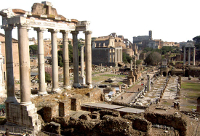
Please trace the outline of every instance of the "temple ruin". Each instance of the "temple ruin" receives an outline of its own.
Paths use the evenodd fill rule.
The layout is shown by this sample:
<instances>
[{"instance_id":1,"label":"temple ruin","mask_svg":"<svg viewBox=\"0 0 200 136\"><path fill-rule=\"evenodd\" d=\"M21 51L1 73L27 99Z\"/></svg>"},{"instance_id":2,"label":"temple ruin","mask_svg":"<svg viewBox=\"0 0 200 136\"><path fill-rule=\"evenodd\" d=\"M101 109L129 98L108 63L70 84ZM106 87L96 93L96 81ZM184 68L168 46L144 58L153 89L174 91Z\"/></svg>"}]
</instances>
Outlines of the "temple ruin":
<instances>
[{"instance_id":1,"label":"temple ruin","mask_svg":"<svg viewBox=\"0 0 200 136\"><path fill-rule=\"evenodd\" d=\"M46 1L41 2L43 3L34 3L31 12L25 11L21 9L4 9L0 11L0 15L2 16L2 27L5 31L6 72L7 86L6 115L7 120L7 124L13 125L15 124L33 129L33 130L38 131L42 128L40 124L35 106L31 101L30 73L30 61L28 39L28 30L32 28L37 31L38 49L38 61L39 83L39 95L43 95L47 94L46 90L45 81L44 44L43 46L43 32L46 30L51 33L52 55L52 92L59 92L60 90L58 82L58 66L57 43L57 33L62 33L63 37L63 51L64 66L63 70L64 76L64 88L69 89L71 88L69 81L69 64L68 41L68 34L72 33L73 39L73 52L74 74L74 78L73 87L80 87L81 85L79 81L79 71L78 67L79 63L78 52L78 38L77 38L79 31L83 31L85 34L86 73L86 84L88 88L92 88L92 75L91 42L91 31L89 31L89 27L90 23L87 21L79 21L75 19L67 20L64 16L57 14L56 8L53 8L51 3ZM12 42L12 31L14 27L17 27L18 33L18 43L19 55L20 83L21 101L19 104L15 98L14 79L13 67Z\"/></svg>"}]
</instances>

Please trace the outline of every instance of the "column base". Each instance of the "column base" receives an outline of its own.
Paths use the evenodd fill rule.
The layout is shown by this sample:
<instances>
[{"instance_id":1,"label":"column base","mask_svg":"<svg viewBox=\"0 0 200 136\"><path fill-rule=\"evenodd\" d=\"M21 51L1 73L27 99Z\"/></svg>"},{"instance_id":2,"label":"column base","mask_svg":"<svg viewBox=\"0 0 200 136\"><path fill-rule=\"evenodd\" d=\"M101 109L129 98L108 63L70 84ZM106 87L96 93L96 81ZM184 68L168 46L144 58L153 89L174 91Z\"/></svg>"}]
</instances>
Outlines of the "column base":
<instances>
[{"instance_id":1,"label":"column base","mask_svg":"<svg viewBox=\"0 0 200 136\"><path fill-rule=\"evenodd\" d=\"M71 86L69 84L68 86L64 86L64 89L70 90L71 88Z\"/></svg>"},{"instance_id":2,"label":"column base","mask_svg":"<svg viewBox=\"0 0 200 136\"><path fill-rule=\"evenodd\" d=\"M52 92L54 93L58 93L62 91L61 90L60 88L52 88Z\"/></svg>"},{"instance_id":3,"label":"column base","mask_svg":"<svg viewBox=\"0 0 200 136\"><path fill-rule=\"evenodd\" d=\"M20 105L25 105L23 106L31 105L33 103L30 101L28 102L20 102Z\"/></svg>"},{"instance_id":4,"label":"column base","mask_svg":"<svg viewBox=\"0 0 200 136\"><path fill-rule=\"evenodd\" d=\"M93 88L92 84L88 84L88 88L91 88L89 89Z\"/></svg>"},{"instance_id":5,"label":"column base","mask_svg":"<svg viewBox=\"0 0 200 136\"><path fill-rule=\"evenodd\" d=\"M85 77L83 76L79 76L79 80L80 84L85 85Z\"/></svg>"},{"instance_id":6,"label":"column base","mask_svg":"<svg viewBox=\"0 0 200 136\"><path fill-rule=\"evenodd\" d=\"M18 103L16 98L14 96L12 97L7 97L6 101L4 102L9 103Z\"/></svg>"},{"instance_id":7,"label":"column base","mask_svg":"<svg viewBox=\"0 0 200 136\"><path fill-rule=\"evenodd\" d=\"M81 87L80 83L73 83L73 87L76 88L77 88Z\"/></svg>"},{"instance_id":8,"label":"column base","mask_svg":"<svg viewBox=\"0 0 200 136\"><path fill-rule=\"evenodd\" d=\"M48 95L47 91L41 91L43 92L39 91L38 94L39 95L43 96L44 95Z\"/></svg>"}]
</instances>

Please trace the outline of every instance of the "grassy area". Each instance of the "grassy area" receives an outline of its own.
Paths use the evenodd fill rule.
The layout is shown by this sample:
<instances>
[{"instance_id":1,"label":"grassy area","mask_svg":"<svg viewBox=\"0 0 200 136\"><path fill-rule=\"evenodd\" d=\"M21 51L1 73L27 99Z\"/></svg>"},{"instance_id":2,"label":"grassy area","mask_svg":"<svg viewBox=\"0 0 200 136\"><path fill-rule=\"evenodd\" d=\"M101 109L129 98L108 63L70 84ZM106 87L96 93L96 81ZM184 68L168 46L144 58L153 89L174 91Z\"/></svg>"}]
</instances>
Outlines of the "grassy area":
<instances>
[{"instance_id":1,"label":"grassy area","mask_svg":"<svg viewBox=\"0 0 200 136\"><path fill-rule=\"evenodd\" d=\"M96 76L92 77L93 82L94 81L98 81L96 82L101 81L108 79L106 78L108 77L97 76Z\"/></svg>"},{"instance_id":2,"label":"grassy area","mask_svg":"<svg viewBox=\"0 0 200 136\"><path fill-rule=\"evenodd\" d=\"M182 83L181 86L182 89L189 89L193 91L197 91L200 92L200 84L198 83Z\"/></svg>"},{"instance_id":3,"label":"grassy area","mask_svg":"<svg viewBox=\"0 0 200 136\"><path fill-rule=\"evenodd\" d=\"M104 74L100 76L112 77L114 76L117 77L126 77L126 75L121 75L109 74Z\"/></svg>"}]
</instances>

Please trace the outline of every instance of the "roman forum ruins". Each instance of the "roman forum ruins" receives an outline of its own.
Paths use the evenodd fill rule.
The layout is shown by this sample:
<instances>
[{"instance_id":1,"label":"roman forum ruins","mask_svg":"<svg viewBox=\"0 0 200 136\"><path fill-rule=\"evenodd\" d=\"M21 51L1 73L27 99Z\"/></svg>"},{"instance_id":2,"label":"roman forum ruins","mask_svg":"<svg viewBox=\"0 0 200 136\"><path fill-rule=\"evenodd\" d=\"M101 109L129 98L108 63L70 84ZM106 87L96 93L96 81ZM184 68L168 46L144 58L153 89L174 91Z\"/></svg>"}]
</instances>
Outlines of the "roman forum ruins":
<instances>
[{"instance_id":1,"label":"roman forum ruins","mask_svg":"<svg viewBox=\"0 0 200 136\"><path fill-rule=\"evenodd\" d=\"M63 45L64 53L63 51L64 66L63 70L64 76L64 88L69 89L71 88L69 81L69 65L68 42L68 34L72 33L73 41L73 56L74 74L74 78L73 87L80 87L79 78L79 69L78 46L78 38L77 38L79 31L83 31L85 34L85 43L86 65L86 85L90 88L92 88L92 76L91 41L91 31L89 31L89 21L79 21L75 19L70 20L65 18L61 15L58 15L56 9L52 7L52 3L45 1L41 3L34 3L32 7L32 11L28 12L20 9L7 9L1 10L0 14L2 17L2 29L5 30L6 58L7 98L6 103L6 113L7 122L11 124L17 124L23 126L40 130L40 122L38 118L37 111L34 104L32 104L31 99L30 74L30 61L28 39L28 30L32 28L37 31L38 47L38 62L39 84L39 94L42 95L47 94L45 84L45 70L44 53L43 36L43 32L46 30L51 33L52 49L52 92L56 92L60 90L58 83L58 66L57 43L57 34L58 32L62 33L63 37ZM21 101L22 102L18 103L15 97L15 95L13 69L12 42L12 29L17 26L18 34L18 42L20 69L20 83Z\"/></svg>"}]
</instances>

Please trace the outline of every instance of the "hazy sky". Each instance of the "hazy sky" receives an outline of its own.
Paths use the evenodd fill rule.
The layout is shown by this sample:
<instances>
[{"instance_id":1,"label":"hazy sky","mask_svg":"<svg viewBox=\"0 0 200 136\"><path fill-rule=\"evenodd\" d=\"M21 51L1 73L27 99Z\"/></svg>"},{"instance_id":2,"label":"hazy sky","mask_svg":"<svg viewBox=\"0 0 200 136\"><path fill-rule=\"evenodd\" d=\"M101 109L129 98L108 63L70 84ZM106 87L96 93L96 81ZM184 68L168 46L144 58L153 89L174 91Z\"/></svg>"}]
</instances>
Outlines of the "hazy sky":
<instances>
[{"instance_id":1,"label":"hazy sky","mask_svg":"<svg viewBox=\"0 0 200 136\"><path fill-rule=\"evenodd\" d=\"M90 27L92 32L92 36L95 37L108 35L113 32L117 32L117 35L122 35L127 38L132 42L133 36L144 35L148 35L148 31L152 29L153 39L161 39L164 41L169 41L178 42L190 40L194 37L200 34L200 0L97 0L49 0L53 5L53 7L57 9L57 13L64 16L69 19L76 19L80 21L87 20L91 23ZM32 3L42 3L38 0L4 0L0 5L0 9L12 8L16 8L23 9L27 11L31 11ZM32 31L29 33L29 37L36 36L36 32ZM15 29L13 32L13 37L17 39L17 33ZM45 33L45 37L50 37L50 33ZM84 38L84 35L82 33L77 37ZM0 32L4 32L2 29ZM57 36L61 38L61 35ZM0 20L0 25L1 24L1 18Z\"/></svg>"}]
</instances>

